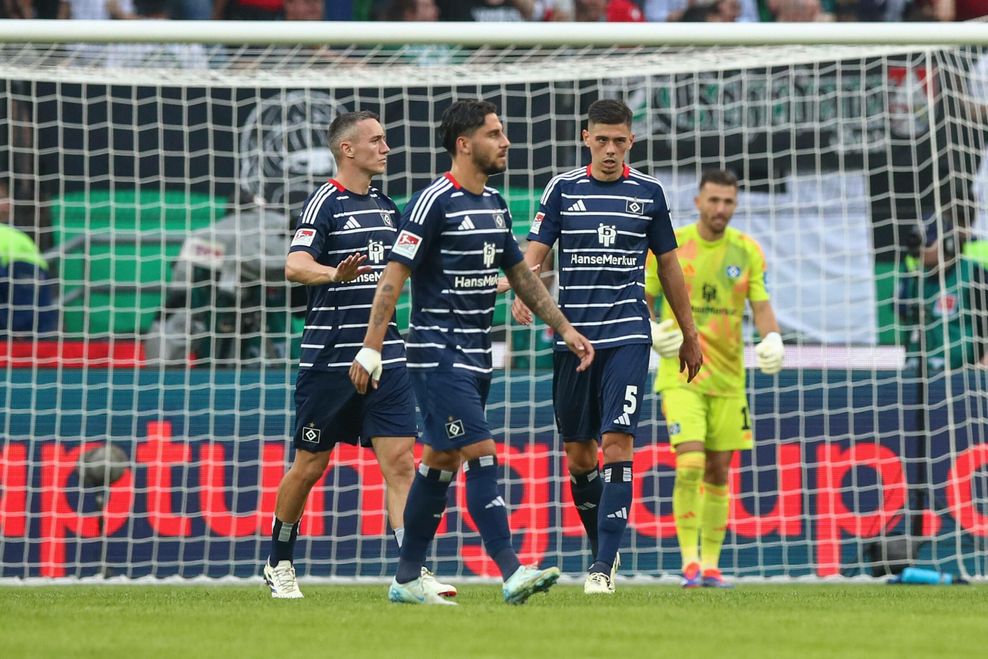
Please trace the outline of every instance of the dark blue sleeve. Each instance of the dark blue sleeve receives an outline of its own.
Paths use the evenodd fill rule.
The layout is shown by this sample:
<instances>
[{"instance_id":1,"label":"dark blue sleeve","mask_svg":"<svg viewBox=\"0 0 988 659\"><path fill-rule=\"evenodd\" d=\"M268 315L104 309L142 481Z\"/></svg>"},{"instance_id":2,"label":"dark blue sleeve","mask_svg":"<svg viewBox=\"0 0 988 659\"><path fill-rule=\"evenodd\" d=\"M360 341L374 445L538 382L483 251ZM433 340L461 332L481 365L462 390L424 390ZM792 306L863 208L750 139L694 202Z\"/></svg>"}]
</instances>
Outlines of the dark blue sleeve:
<instances>
[{"instance_id":1,"label":"dark blue sleeve","mask_svg":"<svg viewBox=\"0 0 988 659\"><path fill-rule=\"evenodd\" d=\"M523 255L513 234L512 229L512 221L510 215L510 211L506 215L506 230L502 252L501 267L505 272L518 263L524 260ZM506 202L503 207L507 208Z\"/></svg>"},{"instance_id":2,"label":"dark blue sleeve","mask_svg":"<svg viewBox=\"0 0 988 659\"><path fill-rule=\"evenodd\" d=\"M299 221L290 245L289 253L298 252L306 252L318 260L324 253L327 245L330 241L333 230L333 213L336 206L335 195L326 196L314 194L307 200L299 217Z\"/></svg>"},{"instance_id":3,"label":"dark blue sleeve","mask_svg":"<svg viewBox=\"0 0 988 659\"><path fill-rule=\"evenodd\" d=\"M648 235L649 248L657 256L676 249L677 243L664 190L657 186L653 198L651 217L647 231Z\"/></svg>"},{"instance_id":4,"label":"dark blue sleeve","mask_svg":"<svg viewBox=\"0 0 988 659\"><path fill-rule=\"evenodd\" d=\"M430 195L423 201L421 193L416 193L409 201L399 223L397 236L388 257L388 261L394 261L406 265L413 271L417 270L440 237L445 218L442 208L442 196Z\"/></svg>"},{"instance_id":5,"label":"dark blue sleeve","mask_svg":"<svg viewBox=\"0 0 988 659\"><path fill-rule=\"evenodd\" d=\"M546 188L540 201L539 209L534 218L528 236L528 240L542 243L551 246L558 240L561 228L560 203L562 182L557 179L553 179Z\"/></svg>"}]
</instances>

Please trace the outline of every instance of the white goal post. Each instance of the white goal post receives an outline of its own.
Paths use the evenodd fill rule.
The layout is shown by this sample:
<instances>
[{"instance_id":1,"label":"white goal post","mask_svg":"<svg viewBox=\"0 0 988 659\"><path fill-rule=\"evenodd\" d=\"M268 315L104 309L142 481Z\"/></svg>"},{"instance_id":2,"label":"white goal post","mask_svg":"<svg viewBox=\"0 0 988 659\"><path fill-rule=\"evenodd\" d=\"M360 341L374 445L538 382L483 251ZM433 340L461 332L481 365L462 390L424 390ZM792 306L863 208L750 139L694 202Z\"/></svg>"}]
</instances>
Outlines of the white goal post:
<instances>
[{"instance_id":1,"label":"white goal post","mask_svg":"<svg viewBox=\"0 0 988 659\"><path fill-rule=\"evenodd\" d=\"M400 203L449 166L434 133L443 110L456 98L481 96L499 105L511 141L508 172L492 180L511 205L515 233L522 244L543 187L554 174L587 162L578 134L591 101L619 97L633 109L636 140L630 163L663 181L677 226L693 221L693 194L704 169L731 168L742 182L735 225L757 238L766 253L769 286L787 345L786 367L779 376L748 375L756 445L733 469L731 518L721 566L731 576L755 579L874 575L912 561L980 579L988 573L988 384L985 369L943 358L933 345L976 351L978 289L961 288L942 271L926 277L907 253L913 233L946 235L951 221L969 226L968 259L985 262L988 231L988 24L515 24L0 21L0 169L12 200L12 222L39 243L55 290L57 329L14 331L13 318L42 302L8 308L0 362L0 579L121 577L254 577L266 554L276 487L291 458L292 394L300 333L282 271L292 217L315 184L336 171L324 133L337 112L362 109L379 113L393 151L380 187ZM504 299L496 310L496 362L489 414L501 452L506 499L522 560L555 564L574 576L586 569L589 551L569 491L551 405L551 339L544 328L513 325ZM387 577L397 557L384 517L384 485L370 452L339 446L303 517L297 565L306 578ZM622 558L627 576L660 577L680 569L671 509L673 459L656 395L648 396L636 442L634 503ZM429 560L443 576L486 577L495 574L467 512L462 487L457 487ZM907 345L921 321L927 373L917 372ZM907 297L916 281L929 288L927 306Z\"/></svg>"}]
</instances>

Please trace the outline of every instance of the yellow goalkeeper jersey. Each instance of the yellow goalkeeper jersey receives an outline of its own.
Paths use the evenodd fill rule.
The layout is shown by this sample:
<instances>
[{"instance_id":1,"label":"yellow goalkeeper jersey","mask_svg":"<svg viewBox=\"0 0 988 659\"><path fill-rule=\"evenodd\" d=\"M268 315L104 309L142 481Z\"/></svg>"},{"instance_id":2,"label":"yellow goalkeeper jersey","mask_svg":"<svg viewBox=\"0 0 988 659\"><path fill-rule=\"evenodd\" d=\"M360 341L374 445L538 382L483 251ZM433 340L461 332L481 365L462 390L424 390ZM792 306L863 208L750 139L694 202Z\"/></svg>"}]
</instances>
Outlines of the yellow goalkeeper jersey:
<instances>
[{"instance_id":1,"label":"yellow goalkeeper jersey","mask_svg":"<svg viewBox=\"0 0 988 659\"><path fill-rule=\"evenodd\" d=\"M677 253L690 297L693 316L699 334L704 360L702 369L693 383L687 385L685 372L680 373L678 358L660 359L660 368L655 384L656 391L688 386L704 394L716 396L743 396L745 385L743 354L742 321L747 299L753 302L769 300L765 284L765 258L756 240L729 226L720 240L710 242L700 237L696 223L676 230L678 248ZM655 256L650 251L646 264L645 288L647 293L658 298L662 295ZM661 319L675 319L668 301L662 298Z\"/></svg>"}]
</instances>

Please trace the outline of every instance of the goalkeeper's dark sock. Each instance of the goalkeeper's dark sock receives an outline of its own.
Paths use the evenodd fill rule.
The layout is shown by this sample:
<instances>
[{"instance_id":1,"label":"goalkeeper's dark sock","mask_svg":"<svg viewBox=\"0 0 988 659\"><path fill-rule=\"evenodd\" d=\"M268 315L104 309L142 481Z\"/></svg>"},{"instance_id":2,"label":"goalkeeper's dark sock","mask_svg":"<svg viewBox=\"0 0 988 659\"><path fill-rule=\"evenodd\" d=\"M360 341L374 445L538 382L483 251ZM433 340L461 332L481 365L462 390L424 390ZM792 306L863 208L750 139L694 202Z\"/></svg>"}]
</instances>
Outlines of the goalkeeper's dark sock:
<instances>
[{"instance_id":1,"label":"goalkeeper's dark sock","mask_svg":"<svg viewBox=\"0 0 988 659\"><path fill-rule=\"evenodd\" d=\"M401 544L400 555L396 579L400 583L407 583L419 578L430 545L446 508L446 493L456 472L430 468L424 464L420 464L409 492L404 512L404 536Z\"/></svg>"},{"instance_id":2,"label":"goalkeeper's dark sock","mask_svg":"<svg viewBox=\"0 0 988 659\"><path fill-rule=\"evenodd\" d=\"M284 560L293 561L294 551L294 547L298 536L299 520L292 524L281 521L275 516L272 531L272 536L271 549L268 562L274 568L279 562Z\"/></svg>"},{"instance_id":3,"label":"goalkeeper's dark sock","mask_svg":"<svg viewBox=\"0 0 988 659\"><path fill-rule=\"evenodd\" d=\"M487 552L496 563L504 579L509 577L520 567L520 562L511 544L511 538L505 502L499 491L497 472L497 456L490 455L471 460L465 465L466 479L467 506L471 516L482 538Z\"/></svg>"},{"instance_id":4,"label":"goalkeeper's dark sock","mask_svg":"<svg viewBox=\"0 0 988 659\"><path fill-rule=\"evenodd\" d=\"M605 464L603 468L604 485L598 512L599 546L595 566L602 564L606 565L606 571L610 570L620 546L627 524L632 501L632 461Z\"/></svg>"},{"instance_id":5,"label":"goalkeeper's dark sock","mask_svg":"<svg viewBox=\"0 0 988 659\"><path fill-rule=\"evenodd\" d=\"M570 475L570 484L573 501L575 505L591 546L593 556L596 557L598 548L598 510L603 490L603 482L600 476L599 466L595 466L594 469L584 474Z\"/></svg>"}]
</instances>

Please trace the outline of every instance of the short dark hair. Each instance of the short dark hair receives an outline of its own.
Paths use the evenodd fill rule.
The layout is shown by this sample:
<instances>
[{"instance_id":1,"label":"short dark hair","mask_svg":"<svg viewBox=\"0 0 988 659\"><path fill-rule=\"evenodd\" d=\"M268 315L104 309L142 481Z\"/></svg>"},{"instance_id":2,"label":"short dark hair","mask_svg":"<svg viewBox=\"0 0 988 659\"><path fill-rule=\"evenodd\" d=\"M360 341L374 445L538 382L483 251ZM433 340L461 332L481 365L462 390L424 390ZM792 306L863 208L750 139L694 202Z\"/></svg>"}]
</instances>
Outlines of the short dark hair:
<instances>
[{"instance_id":1,"label":"short dark hair","mask_svg":"<svg viewBox=\"0 0 988 659\"><path fill-rule=\"evenodd\" d=\"M706 183L711 183L716 185L733 186L736 190L739 186L738 178L734 173L726 169L711 169L703 172L698 187L701 191Z\"/></svg>"},{"instance_id":2,"label":"short dark hair","mask_svg":"<svg viewBox=\"0 0 988 659\"><path fill-rule=\"evenodd\" d=\"M458 100L448 107L443 114L439 131L441 143L447 152L452 156L456 154L456 141L460 136L471 135L484 124L488 115L498 113L497 107L492 103L482 100Z\"/></svg>"},{"instance_id":3,"label":"short dark hair","mask_svg":"<svg viewBox=\"0 0 988 659\"><path fill-rule=\"evenodd\" d=\"M347 138L354 126L361 121L368 120L372 120L379 121L379 115L370 111L356 111L342 113L336 116L330 125L328 133L328 141L329 147L335 158L340 159L340 145L343 140Z\"/></svg>"},{"instance_id":4,"label":"short dark hair","mask_svg":"<svg viewBox=\"0 0 988 659\"><path fill-rule=\"evenodd\" d=\"M588 109L588 123L593 124L622 125L632 126L633 114L629 107L621 101L609 99L601 99L592 103Z\"/></svg>"}]
</instances>

